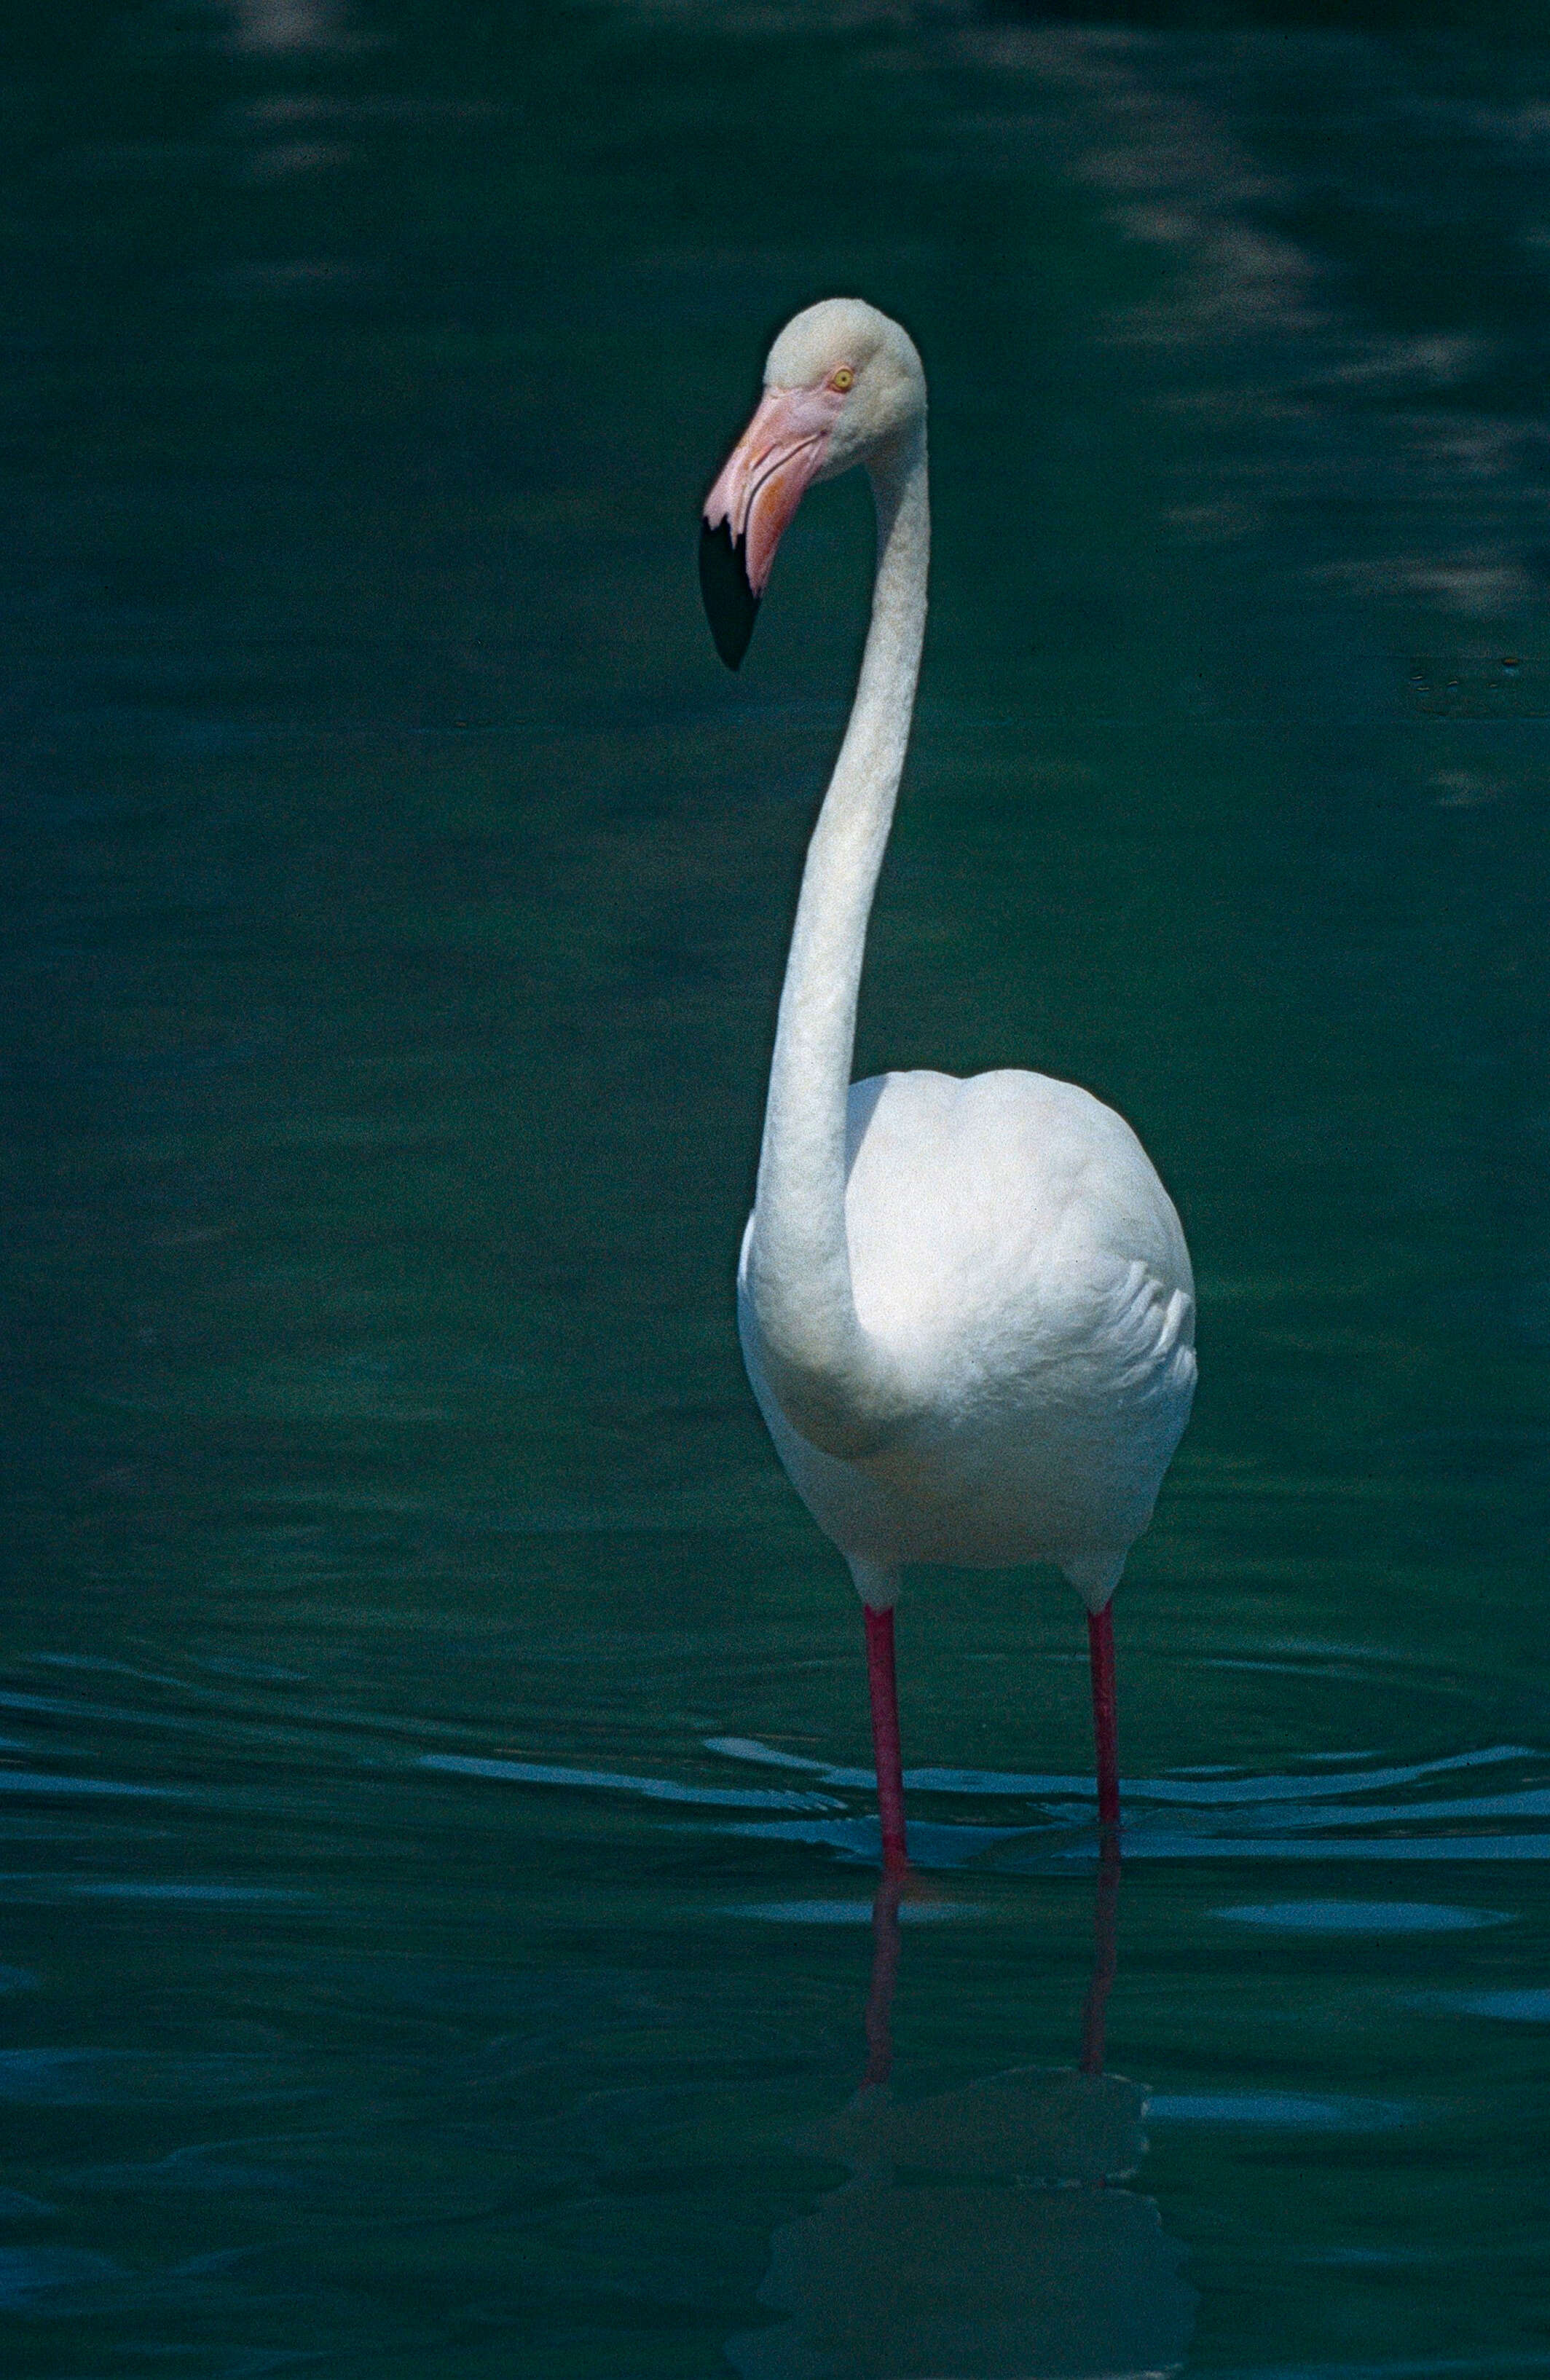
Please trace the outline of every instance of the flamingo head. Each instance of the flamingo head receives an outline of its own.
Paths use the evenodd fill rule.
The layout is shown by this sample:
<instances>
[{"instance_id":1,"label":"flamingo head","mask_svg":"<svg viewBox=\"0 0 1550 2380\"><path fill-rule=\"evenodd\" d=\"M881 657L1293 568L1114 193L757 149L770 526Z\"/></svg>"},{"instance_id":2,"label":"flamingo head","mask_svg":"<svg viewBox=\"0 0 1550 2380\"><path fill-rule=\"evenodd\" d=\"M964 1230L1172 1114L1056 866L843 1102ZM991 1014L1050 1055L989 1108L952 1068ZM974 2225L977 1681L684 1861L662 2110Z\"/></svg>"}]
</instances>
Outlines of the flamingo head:
<instances>
[{"instance_id":1,"label":"flamingo head","mask_svg":"<svg viewBox=\"0 0 1550 2380\"><path fill-rule=\"evenodd\" d=\"M702 515L700 557L701 588L713 636L723 662L736 671L747 649L778 543L808 486L859 464L875 466L907 443L924 421L926 396L923 370L913 343L898 324L860 300L834 298L804 310L787 324L769 353L761 401L707 497Z\"/></svg>"}]
</instances>

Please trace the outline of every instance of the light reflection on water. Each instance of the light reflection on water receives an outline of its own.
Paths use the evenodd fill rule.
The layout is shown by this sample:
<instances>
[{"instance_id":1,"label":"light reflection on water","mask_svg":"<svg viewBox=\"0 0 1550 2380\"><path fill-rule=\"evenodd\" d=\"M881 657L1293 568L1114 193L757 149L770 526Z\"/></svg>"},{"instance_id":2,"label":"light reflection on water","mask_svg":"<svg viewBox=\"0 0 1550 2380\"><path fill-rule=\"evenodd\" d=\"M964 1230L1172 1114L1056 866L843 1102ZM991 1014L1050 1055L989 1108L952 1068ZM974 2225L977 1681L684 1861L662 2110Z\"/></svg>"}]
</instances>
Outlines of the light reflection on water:
<instances>
[{"instance_id":1,"label":"light reflection on water","mask_svg":"<svg viewBox=\"0 0 1550 2380\"><path fill-rule=\"evenodd\" d=\"M1550 1728L1544 1652L1545 1173L1544 175L1550 57L1529 13L1253 11L1198 31L999 7L435 12L257 0L201 14L117 6L34 24L6 95L5 1001L8 1621L0 1758L0 2361L26 2380L102 2380L159 2362L219 2380L312 2364L362 2380L1156 2370L1355 2376L1543 2371L1550 2300L1542 2187ZM723 680L696 611L692 516L774 320L830 286L863 289L917 329L932 372L937 567L919 732L871 948L859 1064L1039 1065L1089 1083L1134 1118L1187 1216L1202 1292L1200 1407L1117 1609L1128 1832L1117 1979L1092 1980L1093 1813L1078 1609L1042 1580L921 1574L898 1618L919 1896L879 1921L856 1614L776 1471L739 1376L728 1302L798 851L846 703L865 584L865 507L836 487L793 535L743 677Z\"/></svg>"}]
</instances>

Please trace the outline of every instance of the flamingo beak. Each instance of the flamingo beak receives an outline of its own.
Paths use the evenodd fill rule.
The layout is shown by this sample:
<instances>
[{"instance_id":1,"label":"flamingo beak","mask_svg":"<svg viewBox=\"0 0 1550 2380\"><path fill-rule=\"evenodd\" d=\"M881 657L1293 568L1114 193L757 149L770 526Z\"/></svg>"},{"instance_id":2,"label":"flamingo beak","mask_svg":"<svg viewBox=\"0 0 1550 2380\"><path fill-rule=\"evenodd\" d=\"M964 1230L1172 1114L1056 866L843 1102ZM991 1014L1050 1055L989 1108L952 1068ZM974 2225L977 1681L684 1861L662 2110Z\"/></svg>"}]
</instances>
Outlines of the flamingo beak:
<instances>
[{"instance_id":1,"label":"flamingo beak","mask_svg":"<svg viewBox=\"0 0 1550 2380\"><path fill-rule=\"evenodd\" d=\"M706 499L702 523L700 573L702 600L716 648L724 662L735 672L745 654L778 544L806 490L822 468L843 396L824 388L768 388Z\"/></svg>"}]
</instances>

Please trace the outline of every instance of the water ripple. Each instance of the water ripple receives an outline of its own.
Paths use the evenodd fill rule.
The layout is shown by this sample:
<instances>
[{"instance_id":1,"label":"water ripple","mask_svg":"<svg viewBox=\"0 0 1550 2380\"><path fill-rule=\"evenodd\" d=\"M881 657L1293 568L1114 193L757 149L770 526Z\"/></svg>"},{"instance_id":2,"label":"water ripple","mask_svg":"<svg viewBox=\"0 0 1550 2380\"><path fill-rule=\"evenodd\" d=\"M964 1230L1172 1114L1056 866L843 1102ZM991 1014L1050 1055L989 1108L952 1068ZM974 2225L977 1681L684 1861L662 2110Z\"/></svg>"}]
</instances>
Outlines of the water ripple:
<instances>
[{"instance_id":1,"label":"water ripple","mask_svg":"<svg viewBox=\"0 0 1550 2380\"><path fill-rule=\"evenodd\" d=\"M516 1783L627 1793L661 1802L715 1807L830 1811L844 1807L828 1795L690 1786L668 1779L570 1768L555 1766L449 1755L424 1755L418 1763L421 1768Z\"/></svg>"}]
</instances>

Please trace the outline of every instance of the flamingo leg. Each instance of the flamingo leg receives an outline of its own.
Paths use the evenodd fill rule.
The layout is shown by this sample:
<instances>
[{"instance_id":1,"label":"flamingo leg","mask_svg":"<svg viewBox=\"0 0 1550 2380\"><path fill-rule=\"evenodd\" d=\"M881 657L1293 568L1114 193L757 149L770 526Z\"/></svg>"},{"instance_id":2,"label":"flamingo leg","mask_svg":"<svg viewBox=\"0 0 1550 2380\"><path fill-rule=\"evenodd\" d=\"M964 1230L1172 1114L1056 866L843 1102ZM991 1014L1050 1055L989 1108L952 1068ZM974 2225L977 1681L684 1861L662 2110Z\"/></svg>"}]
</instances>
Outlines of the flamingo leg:
<instances>
[{"instance_id":1,"label":"flamingo leg","mask_svg":"<svg viewBox=\"0 0 1550 2380\"><path fill-rule=\"evenodd\" d=\"M864 1609L872 1724L881 1822L883 1867L885 1875L902 1874L908 1864L900 1740L897 1694L893 1609Z\"/></svg>"},{"instance_id":2,"label":"flamingo leg","mask_svg":"<svg viewBox=\"0 0 1550 2380\"><path fill-rule=\"evenodd\" d=\"M1099 1613L1090 1613L1088 1622L1097 1774L1098 1813L1100 1830L1117 1829L1120 1816L1117 1744L1117 1715L1112 1610L1111 1603Z\"/></svg>"}]
</instances>

